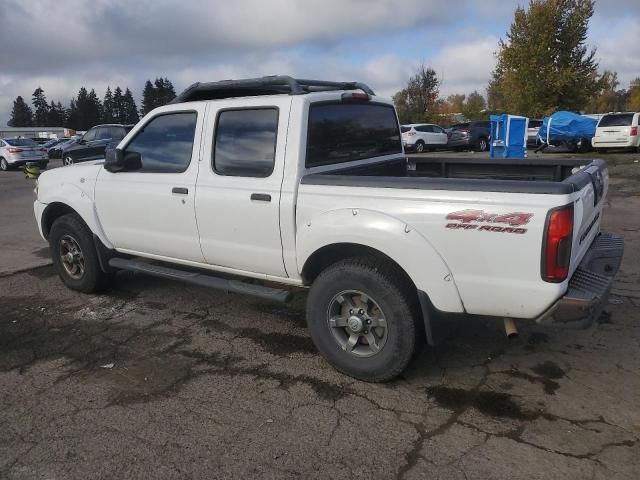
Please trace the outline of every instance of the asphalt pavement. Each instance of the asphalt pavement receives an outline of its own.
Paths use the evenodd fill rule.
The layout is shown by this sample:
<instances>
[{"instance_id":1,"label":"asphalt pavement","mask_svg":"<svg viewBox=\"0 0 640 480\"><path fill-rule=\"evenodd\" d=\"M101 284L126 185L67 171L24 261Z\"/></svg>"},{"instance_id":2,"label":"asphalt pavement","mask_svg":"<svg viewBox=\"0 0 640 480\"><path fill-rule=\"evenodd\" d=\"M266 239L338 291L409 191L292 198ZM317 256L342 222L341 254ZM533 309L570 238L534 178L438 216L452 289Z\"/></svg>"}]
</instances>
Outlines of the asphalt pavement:
<instances>
[{"instance_id":1,"label":"asphalt pavement","mask_svg":"<svg viewBox=\"0 0 640 480\"><path fill-rule=\"evenodd\" d=\"M520 338L507 341L500 321L484 318L450 320L447 339L438 347L424 350L400 379L386 384L365 384L335 372L316 351L305 328L304 292L297 293L292 303L283 305L123 272L108 291L98 295L85 295L66 289L43 257L46 245L37 235L31 209L31 184L18 172L0 173L0 406L0 478L19 479L207 478L456 479L640 479L640 221L640 198L616 187L623 179L612 176L612 191L604 215L604 228L624 235L627 249L607 309L591 329L578 331L549 330L519 320ZM623 181L637 183L635 166Z\"/></svg>"}]
</instances>

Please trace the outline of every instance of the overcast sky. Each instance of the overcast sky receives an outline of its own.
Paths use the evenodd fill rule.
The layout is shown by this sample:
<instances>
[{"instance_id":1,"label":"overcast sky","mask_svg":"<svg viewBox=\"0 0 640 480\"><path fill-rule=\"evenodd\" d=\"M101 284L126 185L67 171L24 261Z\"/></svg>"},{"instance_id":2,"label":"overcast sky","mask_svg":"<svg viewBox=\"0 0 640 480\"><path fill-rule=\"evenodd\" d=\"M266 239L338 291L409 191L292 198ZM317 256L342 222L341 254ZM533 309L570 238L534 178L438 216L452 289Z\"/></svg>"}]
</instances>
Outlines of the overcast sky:
<instances>
[{"instance_id":1,"label":"overcast sky","mask_svg":"<svg viewBox=\"0 0 640 480\"><path fill-rule=\"evenodd\" d=\"M67 103L82 85L94 89L102 98L107 85L131 88L139 105L144 80L166 75L179 91L193 82L278 74L333 80L357 80L366 82L380 95L390 96L402 86L420 61L435 68L442 80L441 94L468 93L477 88L483 95L495 62L497 43L509 28L515 7L529 1L507 0L457 0L453 2L437 0L216 0L0 0L0 125L6 125L14 97L21 95L30 102L33 91L40 85L48 98ZM597 47L600 67L616 70L625 89L632 78L640 75L640 0L598 0L590 26L589 45Z\"/></svg>"}]
</instances>

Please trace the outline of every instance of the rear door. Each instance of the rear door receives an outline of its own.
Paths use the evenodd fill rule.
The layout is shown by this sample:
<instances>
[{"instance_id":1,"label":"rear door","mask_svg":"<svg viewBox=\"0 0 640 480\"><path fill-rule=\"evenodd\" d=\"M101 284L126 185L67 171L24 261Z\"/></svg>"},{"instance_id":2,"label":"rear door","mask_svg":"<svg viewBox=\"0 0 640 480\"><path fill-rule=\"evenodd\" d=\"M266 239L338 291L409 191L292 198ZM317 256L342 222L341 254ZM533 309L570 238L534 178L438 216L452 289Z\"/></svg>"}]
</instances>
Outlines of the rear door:
<instances>
[{"instance_id":1,"label":"rear door","mask_svg":"<svg viewBox=\"0 0 640 480\"><path fill-rule=\"evenodd\" d=\"M204 132L204 152L198 177L195 209L202 251L206 262L212 265L238 270L282 277L287 276L283 261L280 231L280 200L291 97L252 98L252 107L238 107L238 102L233 100L211 103Z\"/></svg>"},{"instance_id":2,"label":"rear door","mask_svg":"<svg viewBox=\"0 0 640 480\"><path fill-rule=\"evenodd\" d=\"M433 140L436 145L446 145L448 140L447 135L444 130L440 126L434 125L432 126L433 130Z\"/></svg>"}]
</instances>

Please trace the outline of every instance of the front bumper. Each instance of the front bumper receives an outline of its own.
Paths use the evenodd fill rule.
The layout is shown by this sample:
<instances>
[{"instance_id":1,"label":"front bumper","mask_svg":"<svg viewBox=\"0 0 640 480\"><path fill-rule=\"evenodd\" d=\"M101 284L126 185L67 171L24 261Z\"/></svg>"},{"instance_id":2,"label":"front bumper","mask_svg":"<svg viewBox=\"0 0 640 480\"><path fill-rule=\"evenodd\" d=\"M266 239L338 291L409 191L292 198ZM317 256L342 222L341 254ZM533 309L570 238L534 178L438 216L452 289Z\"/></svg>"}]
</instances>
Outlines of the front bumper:
<instances>
[{"instance_id":1,"label":"front bumper","mask_svg":"<svg viewBox=\"0 0 640 480\"><path fill-rule=\"evenodd\" d=\"M607 301L614 277L620 266L624 250L624 241L621 236L609 233L602 233L596 237L579 266L570 279L566 293L535 321L541 325L568 328L587 328L598 318Z\"/></svg>"}]
</instances>

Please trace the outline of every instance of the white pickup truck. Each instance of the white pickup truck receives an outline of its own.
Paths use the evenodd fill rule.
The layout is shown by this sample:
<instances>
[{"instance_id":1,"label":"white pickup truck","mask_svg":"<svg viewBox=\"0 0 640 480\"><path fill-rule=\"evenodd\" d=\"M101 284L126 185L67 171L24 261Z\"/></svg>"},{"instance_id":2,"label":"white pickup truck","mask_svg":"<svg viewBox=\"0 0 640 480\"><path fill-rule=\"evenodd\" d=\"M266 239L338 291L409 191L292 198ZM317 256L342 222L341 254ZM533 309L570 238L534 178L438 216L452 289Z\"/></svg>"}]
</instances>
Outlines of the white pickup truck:
<instances>
[{"instance_id":1,"label":"white pickup truck","mask_svg":"<svg viewBox=\"0 0 640 480\"><path fill-rule=\"evenodd\" d=\"M172 103L149 112L115 148L108 149L105 161L55 169L42 174L36 189L35 214L42 236L49 241L54 265L67 287L89 293L105 286L116 270L129 270L286 302L292 288L308 288L307 317L311 336L318 350L340 371L366 381L384 381L399 375L408 364L422 338L433 344L431 320L448 312L504 318L571 327L584 327L592 322L606 298L623 253L623 238L599 230L608 181L607 167L601 160L516 160L408 158L404 155L397 116L391 101L378 98L365 84L303 80L281 76L256 79L193 84Z\"/></svg>"}]
</instances>

